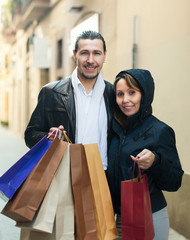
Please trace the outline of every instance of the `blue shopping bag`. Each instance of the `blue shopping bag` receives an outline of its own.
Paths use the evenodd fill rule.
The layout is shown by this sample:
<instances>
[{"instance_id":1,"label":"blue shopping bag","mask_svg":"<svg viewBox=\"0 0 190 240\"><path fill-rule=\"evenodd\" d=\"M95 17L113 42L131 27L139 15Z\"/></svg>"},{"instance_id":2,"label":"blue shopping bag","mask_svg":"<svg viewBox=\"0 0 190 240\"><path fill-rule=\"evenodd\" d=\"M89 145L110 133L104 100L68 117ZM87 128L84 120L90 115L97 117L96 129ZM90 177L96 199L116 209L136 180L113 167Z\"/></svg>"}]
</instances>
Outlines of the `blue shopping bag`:
<instances>
[{"instance_id":1,"label":"blue shopping bag","mask_svg":"<svg viewBox=\"0 0 190 240\"><path fill-rule=\"evenodd\" d=\"M35 145L20 159L9 169L0 177L0 196L3 200L7 201L12 198L12 197L15 193L17 190L26 179L31 172L49 148L52 142L53 141L49 141L47 136L45 136Z\"/></svg>"}]
</instances>

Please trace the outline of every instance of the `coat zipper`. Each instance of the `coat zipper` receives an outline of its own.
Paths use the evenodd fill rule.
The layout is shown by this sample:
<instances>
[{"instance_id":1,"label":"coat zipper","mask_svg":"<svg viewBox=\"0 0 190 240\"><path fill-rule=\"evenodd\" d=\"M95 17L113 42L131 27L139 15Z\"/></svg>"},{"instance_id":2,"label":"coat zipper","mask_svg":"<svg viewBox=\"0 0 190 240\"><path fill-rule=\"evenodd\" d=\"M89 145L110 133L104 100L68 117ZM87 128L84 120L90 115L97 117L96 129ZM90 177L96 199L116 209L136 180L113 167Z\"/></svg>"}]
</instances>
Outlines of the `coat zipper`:
<instances>
[{"instance_id":1,"label":"coat zipper","mask_svg":"<svg viewBox=\"0 0 190 240\"><path fill-rule=\"evenodd\" d=\"M124 135L122 142L122 146L123 145L127 136L128 135Z\"/></svg>"}]
</instances>

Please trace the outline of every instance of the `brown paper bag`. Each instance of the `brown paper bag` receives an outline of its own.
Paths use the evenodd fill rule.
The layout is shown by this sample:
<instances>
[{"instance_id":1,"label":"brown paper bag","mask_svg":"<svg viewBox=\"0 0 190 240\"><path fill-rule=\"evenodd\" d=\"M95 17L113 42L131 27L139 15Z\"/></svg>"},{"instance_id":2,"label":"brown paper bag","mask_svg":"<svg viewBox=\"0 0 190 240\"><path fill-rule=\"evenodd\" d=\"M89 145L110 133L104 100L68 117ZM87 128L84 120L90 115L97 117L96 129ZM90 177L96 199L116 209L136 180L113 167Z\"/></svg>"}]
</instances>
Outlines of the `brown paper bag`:
<instances>
[{"instance_id":1,"label":"brown paper bag","mask_svg":"<svg viewBox=\"0 0 190 240\"><path fill-rule=\"evenodd\" d=\"M75 210L76 220L76 240L92 239L96 240L98 239L97 235L95 219L93 204L93 198L91 185L86 159L84 150L84 146L80 144L73 144L70 146L71 168L72 184L74 199Z\"/></svg>"},{"instance_id":2,"label":"brown paper bag","mask_svg":"<svg viewBox=\"0 0 190 240\"><path fill-rule=\"evenodd\" d=\"M20 240L56 240L55 231L54 229L52 234L51 234L43 232L32 231L28 229L21 229L20 238Z\"/></svg>"},{"instance_id":3,"label":"brown paper bag","mask_svg":"<svg viewBox=\"0 0 190 240\"><path fill-rule=\"evenodd\" d=\"M16 227L21 227L19 228L25 229L44 232L51 233L53 232L53 228L54 224L56 211L58 203L59 191L57 191L56 187L57 181L56 183L56 179L53 179L51 184L39 209L33 219L32 222L16 222Z\"/></svg>"},{"instance_id":4,"label":"brown paper bag","mask_svg":"<svg viewBox=\"0 0 190 240\"><path fill-rule=\"evenodd\" d=\"M97 225L98 239L101 240L109 240L116 239L118 236L114 215L114 214L111 197L106 177L101 158L97 144L86 144L88 145L84 145L85 152L89 171L91 181L94 200L94 204L96 221Z\"/></svg>"},{"instance_id":5,"label":"brown paper bag","mask_svg":"<svg viewBox=\"0 0 190 240\"><path fill-rule=\"evenodd\" d=\"M68 145L61 162L56 172L52 182L43 201L39 211L37 215L36 220L37 221L33 220L32 223L17 223L17 226L22 227L21 234L21 240L34 240L38 239L43 240L49 239L56 240L74 240L74 209L72 191L71 185L70 170L70 150ZM53 199L53 195L57 192L58 194L58 200L56 206L52 205ZM44 203L48 195L52 201L47 202L47 205ZM37 231L44 231L49 232L49 234L45 233L35 232ZM32 229L29 231L22 228L24 228ZM41 212L41 208L44 208L44 211ZM55 229L52 228L55 223ZM55 219L55 212L56 214L56 222ZM50 216L47 214L50 213ZM51 209L51 211L48 210Z\"/></svg>"},{"instance_id":6,"label":"brown paper bag","mask_svg":"<svg viewBox=\"0 0 190 240\"><path fill-rule=\"evenodd\" d=\"M67 147L68 143L62 141L55 137L55 139L46 153L42 158L26 180L22 186L13 198L7 203L1 213L5 215L16 221L21 222L27 222L32 220L42 201L52 180L56 170L60 162Z\"/></svg>"}]
</instances>

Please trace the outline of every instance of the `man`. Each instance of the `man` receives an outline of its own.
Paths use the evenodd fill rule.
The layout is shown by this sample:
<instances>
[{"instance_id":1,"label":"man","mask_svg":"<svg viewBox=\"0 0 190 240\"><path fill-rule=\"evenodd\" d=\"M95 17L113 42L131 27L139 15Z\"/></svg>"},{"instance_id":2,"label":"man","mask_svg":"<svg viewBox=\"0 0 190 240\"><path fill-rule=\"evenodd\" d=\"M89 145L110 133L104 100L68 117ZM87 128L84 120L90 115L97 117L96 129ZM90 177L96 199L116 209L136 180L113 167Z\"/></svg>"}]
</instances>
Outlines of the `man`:
<instances>
[{"instance_id":1,"label":"man","mask_svg":"<svg viewBox=\"0 0 190 240\"><path fill-rule=\"evenodd\" d=\"M35 144L45 135L57 128L59 128L62 132L63 128L73 143L80 143L84 144L91 143L98 143L99 148L103 163L104 169L107 169L107 143L112 111L114 102L114 95L112 85L104 80L100 72L106 57L107 50L105 42L103 38L99 33L92 31L86 31L79 35L75 44L75 48L73 52L77 67L73 72L71 76L56 82L50 83L43 87L39 95L38 103L32 115L29 123L25 132L25 141L28 147L32 147Z\"/></svg>"}]
</instances>

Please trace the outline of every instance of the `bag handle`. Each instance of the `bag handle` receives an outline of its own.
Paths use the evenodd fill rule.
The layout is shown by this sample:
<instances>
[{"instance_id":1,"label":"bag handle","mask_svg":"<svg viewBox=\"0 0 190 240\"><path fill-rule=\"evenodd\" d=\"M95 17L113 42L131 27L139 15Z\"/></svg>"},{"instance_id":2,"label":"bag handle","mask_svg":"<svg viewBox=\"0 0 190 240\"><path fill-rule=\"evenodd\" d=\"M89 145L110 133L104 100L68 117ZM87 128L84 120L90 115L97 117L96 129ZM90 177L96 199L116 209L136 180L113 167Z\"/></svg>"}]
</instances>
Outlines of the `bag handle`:
<instances>
[{"instance_id":1,"label":"bag handle","mask_svg":"<svg viewBox=\"0 0 190 240\"><path fill-rule=\"evenodd\" d=\"M58 128L54 130L47 136L47 139L49 139L51 135L55 132L56 132L54 138L55 139L57 137L59 130ZM73 143L71 141L64 130L63 129L63 133L65 138L68 143Z\"/></svg>"},{"instance_id":2,"label":"bag handle","mask_svg":"<svg viewBox=\"0 0 190 240\"><path fill-rule=\"evenodd\" d=\"M63 131L64 136L67 141L67 142L72 144L71 140L70 140L65 131Z\"/></svg>"},{"instance_id":3,"label":"bag handle","mask_svg":"<svg viewBox=\"0 0 190 240\"><path fill-rule=\"evenodd\" d=\"M141 172L137 158L135 159L137 160L134 160L133 170L132 177L132 181L134 178L135 167L136 163L138 167L138 172L137 179L139 183L142 176Z\"/></svg>"},{"instance_id":4,"label":"bag handle","mask_svg":"<svg viewBox=\"0 0 190 240\"><path fill-rule=\"evenodd\" d=\"M55 132L56 132L54 138L54 140L57 136L59 129L56 129L52 131L47 137L47 139L49 139L51 135Z\"/></svg>"}]
</instances>

